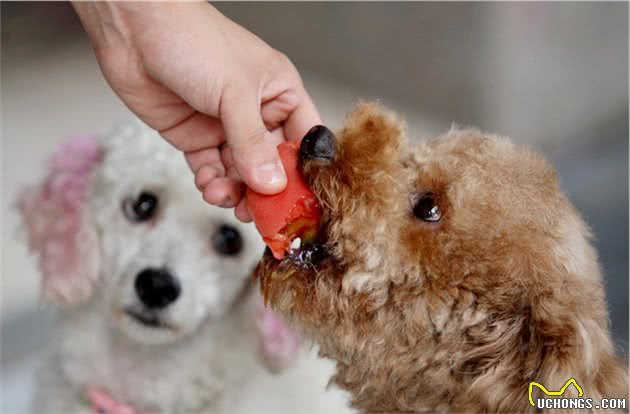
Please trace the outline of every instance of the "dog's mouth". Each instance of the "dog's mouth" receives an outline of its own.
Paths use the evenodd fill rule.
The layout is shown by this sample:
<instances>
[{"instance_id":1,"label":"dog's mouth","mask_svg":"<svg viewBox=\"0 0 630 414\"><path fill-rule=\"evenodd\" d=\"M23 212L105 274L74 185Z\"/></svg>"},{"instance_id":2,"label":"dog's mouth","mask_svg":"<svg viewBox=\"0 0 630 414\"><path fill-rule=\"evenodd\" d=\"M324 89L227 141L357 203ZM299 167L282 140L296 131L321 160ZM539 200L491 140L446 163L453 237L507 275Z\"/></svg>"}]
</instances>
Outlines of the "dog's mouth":
<instances>
[{"instance_id":1,"label":"dog's mouth","mask_svg":"<svg viewBox=\"0 0 630 414\"><path fill-rule=\"evenodd\" d=\"M317 277L325 273L327 269L335 265L336 261L330 253L329 245L322 236L315 240L304 244L294 243L290 251L281 259L276 259L269 248L267 248L254 273L255 278L260 279L263 296L267 302L271 297L271 289L281 291L285 289L287 283L291 281L294 288L298 286L307 289L314 284Z\"/></svg>"},{"instance_id":2,"label":"dog's mouth","mask_svg":"<svg viewBox=\"0 0 630 414\"><path fill-rule=\"evenodd\" d=\"M322 260L328 256L327 247L325 243L318 241L302 244L300 238L296 238L292 243L290 251L285 256L285 257L279 260L274 257L270 249L267 246L263 258L268 259L273 263L275 263L277 268L280 269L290 266L296 270L301 268L304 269L315 269Z\"/></svg>"},{"instance_id":3,"label":"dog's mouth","mask_svg":"<svg viewBox=\"0 0 630 414\"><path fill-rule=\"evenodd\" d=\"M271 290L283 291L289 289L286 282L291 282L293 291L311 287L317 278L339 263L332 253L331 242L328 236L329 221L325 209L325 204L317 198L311 201L293 206L298 212L289 216L298 218L289 223L278 233L280 244L274 244L275 240L265 240L268 246L254 273L254 277L260 279L263 296L266 301L270 300ZM337 145L329 139L335 137L326 128L320 127L310 131L300 144L299 157L299 165L302 175L306 177L304 162L328 163L332 162L333 152L331 148L323 155L318 152L328 146ZM321 145L317 144L323 135L329 140ZM276 254L278 250L283 251L283 255ZM314 183L309 183L312 190Z\"/></svg>"},{"instance_id":4,"label":"dog's mouth","mask_svg":"<svg viewBox=\"0 0 630 414\"><path fill-rule=\"evenodd\" d=\"M157 313L151 311L135 309L137 308L127 307L123 312L130 318L146 327L157 329L173 329L173 327L162 319Z\"/></svg>"}]
</instances>

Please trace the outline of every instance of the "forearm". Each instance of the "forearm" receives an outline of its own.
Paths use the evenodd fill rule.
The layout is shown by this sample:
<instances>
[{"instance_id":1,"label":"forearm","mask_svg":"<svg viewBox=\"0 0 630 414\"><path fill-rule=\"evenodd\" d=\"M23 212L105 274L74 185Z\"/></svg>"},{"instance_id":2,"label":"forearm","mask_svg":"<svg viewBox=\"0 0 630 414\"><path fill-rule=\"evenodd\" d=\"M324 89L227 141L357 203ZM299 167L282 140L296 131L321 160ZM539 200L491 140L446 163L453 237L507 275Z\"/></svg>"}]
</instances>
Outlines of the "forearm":
<instances>
[{"instance_id":1,"label":"forearm","mask_svg":"<svg viewBox=\"0 0 630 414\"><path fill-rule=\"evenodd\" d=\"M168 28L174 20L191 14L192 9L196 9L200 12L209 13L216 18L225 18L210 4L202 1L194 2L134 2L112 1L72 1L72 5L80 19L93 45L97 48L127 45L140 40L144 31L151 29Z\"/></svg>"}]
</instances>

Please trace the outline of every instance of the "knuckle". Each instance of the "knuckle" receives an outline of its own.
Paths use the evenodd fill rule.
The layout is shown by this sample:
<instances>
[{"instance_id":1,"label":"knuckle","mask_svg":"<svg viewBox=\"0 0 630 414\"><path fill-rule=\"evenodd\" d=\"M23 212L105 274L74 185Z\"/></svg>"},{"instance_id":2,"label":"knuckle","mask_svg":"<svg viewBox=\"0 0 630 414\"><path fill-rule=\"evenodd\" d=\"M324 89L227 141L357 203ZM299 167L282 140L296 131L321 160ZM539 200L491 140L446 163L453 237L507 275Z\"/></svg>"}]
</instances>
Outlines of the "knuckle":
<instances>
[{"instance_id":1,"label":"knuckle","mask_svg":"<svg viewBox=\"0 0 630 414\"><path fill-rule=\"evenodd\" d=\"M288 56L281 52L274 49L272 52L272 61L275 67L282 73L284 73L291 78L299 77L298 72L296 68Z\"/></svg>"},{"instance_id":2,"label":"knuckle","mask_svg":"<svg viewBox=\"0 0 630 414\"><path fill-rule=\"evenodd\" d=\"M272 59L276 62L281 65L288 66L293 66L292 62L290 60L287 55L277 50L273 49L272 52Z\"/></svg>"}]
</instances>

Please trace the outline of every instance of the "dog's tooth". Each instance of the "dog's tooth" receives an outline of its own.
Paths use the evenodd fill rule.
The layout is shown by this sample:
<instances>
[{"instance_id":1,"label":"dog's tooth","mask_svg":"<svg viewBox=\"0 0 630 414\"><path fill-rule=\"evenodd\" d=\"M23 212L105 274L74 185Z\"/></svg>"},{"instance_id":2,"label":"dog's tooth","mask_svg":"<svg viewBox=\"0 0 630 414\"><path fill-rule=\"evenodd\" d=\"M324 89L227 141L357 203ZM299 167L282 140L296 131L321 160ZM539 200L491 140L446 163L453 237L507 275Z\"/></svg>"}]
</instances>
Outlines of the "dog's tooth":
<instances>
[{"instance_id":1,"label":"dog's tooth","mask_svg":"<svg viewBox=\"0 0 630 414\"><path fill-rule=\"evenodd\" d=\"M301 246L301 238L297 237L291 242L290 247L291 250L296 250L300 248Z\"/></svg>"}]
</instances>

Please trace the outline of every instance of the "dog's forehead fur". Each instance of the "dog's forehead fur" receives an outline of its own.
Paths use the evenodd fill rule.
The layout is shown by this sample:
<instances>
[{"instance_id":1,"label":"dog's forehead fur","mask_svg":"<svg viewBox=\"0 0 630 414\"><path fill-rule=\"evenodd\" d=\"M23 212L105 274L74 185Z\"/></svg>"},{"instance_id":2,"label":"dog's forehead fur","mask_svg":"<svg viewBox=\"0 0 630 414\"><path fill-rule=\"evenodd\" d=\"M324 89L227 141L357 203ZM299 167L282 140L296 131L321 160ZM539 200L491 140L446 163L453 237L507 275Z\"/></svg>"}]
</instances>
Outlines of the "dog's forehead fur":
<instances>
[{"instance_id":1,"label":"dog's forehead fur","mask_svg":"<svg viewBox=\"0 0 630 414\"><path fill-rule=\"evenodd\" d=\"M462 211L486 212L494 216L495 224L521 222L528 222L534 225L558 213L557 204L564 202L562 194L559 189L555 171L540 154L515 144L507 138L486 134L474 129L463 130L453 129L445 135L416 147L413 153L414 185L419 188L429 188L436 187L446 195L456 214ZM544 221L539 224L548 225Z\"/></svg>"},{"instance_id":2,"label":"dog's forehead fur","mask_svg":"<svg viewBox=\"0 0 630 414\"><path fill-rule=\"evenodd\" d=\"M579 218L566 197L559 189L555 171L540 155L501 137L486 135L476 130L452 130L444 136L415 148L409 168L412 174L412 182L407 191L432 192L442 212L442 220L435 226L413 218L403 227L401 237L412 250L413 254L436 274L474 273L473 269L466 270L462 265L471 259L475 266L498 266L493 272L511 275L520 258L528 267L527 256L549 251L556 243L565 243L558 231L563 221L580 222ZM498 260L498 255L511 261ZM457 271L448 264L459 266ZM579 223L580 228L586 230L584 225ZM487 269L478 273L488 273Z\"/></svg>"},{"instance_id":3,"label":"dog's forehead fur","mask_svg":"<svg viewBox=\"0 0 630 414\"><path fill-rule=\"evenodd\" d=\"M249 282L250 273L263 246L253 227L239 222L230 210L206 205L195 187L193 177L181 153L165 141L154 131L136 120L118 128L102 138L103 156L101 164L95 169L89 196L89 214L98 232L103 265L99 299L105 301L116 317L124 317L121 310L137 304L133 281L138 273L149 268L165 268L178 280L181 290L178 300L163 312L167 320L178 328L171 330L178 335L155 335L155 340L174 340L194 332L204 321L219 319L228 312L239 294ZM125 203L134 202L142 192L154 194L157 199L156 214L149 220L137 223L125 216ZM226 225L236 229L242 240L243 249L233 256L222 255L214 249L212 239Z\"/></svg>"},{"instance_id":4,"label":"dog's forehead fur","mask_svg":"<svg viewBox=\"0 0 630 414\"><path fill-rule=\"evenodd\" d=\"M107 135L102 141L105 152L103 163L98 173L98 178L100 186L109 186L124 187L119 183L127 183L133 187L135 181L138 185L150 186L152 183L156 185L167 181L176 181L182 192L195 189L183 156L179 154L172 146L159 137L157 133L146 126L135 120L117 128ZM204 206L200 200L191 200L193 205Z\"/></svg>"},{"instance_id":5,"label":"dog's forehead fur","mask_svg":"<svg viewBox=\"0 0 630 414\"><path fill-rule=\"evenodd\" d=\"M368 104L354 112L339 135L340 154L333 174L328 171L313 171L311 182L317 195L328 209L330 238L336 255L349 264L351 269L344 277L344 285L355 283L358 292L365 286L369 291L380 279L383 287L418 275L435 278L440 283L454 282L451 278L490 273L512 275L515 268L530 266L532 260L542 266L541 254L553 262L547 253L552 249L574 257L595 254L580 241L590 238L588 229L559 187L555 171L540 154L515 144L507 138L486 134L474 129L461 130L454 128L437 139L410 148L398 119ZM432 193L442 211L442 219L436 224L426 223L413 216L410 195ZM498 254L510 260L497 260ZM359 274L352 283L355 273Z\"/></svg>"},{"instance_id":6,"label":"dog's forehead fur","mask_svg":"<svg viewBox=\"0 0 630 414\"><path fill-rule=\"evenodd\" d=\"M252 226L245 225L236 220L231 210L212 207L205 203L194 185L194 180L182 154L163 139L155 131L135 119L112 131L100 141L105 150L102 164L96 171L90 197L93 211L97 214L119 214L121 209L107 208L101 204L120 203L126 197L137 196L143 191L156 192L160 198L165 197L160 202L167 204L168 212L175 219L198 223L203 220L211 219L217 224L228 223L236 227L259 248L263 245L257 242L258 237ZM97 218L101 223L108 223L111 217Z\"/></svg>"},{"instance_id":7,"label":"dog's forehead fur","mask_svg":"<svg viewBox=\"0 0 630 414\"><path fill-rule=\"evenodd\" d=\"M321 345L322 354L338 361L338 372L333 381L353 394L355 407L369 411L529 411L527 399L527 382L535 380L559 389L567 378L578 375L585 384L589 377L591 395L622 394L628 377L614 354L608 332L606 311L600 271L588 228L559 187L555 171L540 155L503 138L472 130L453 129L440 138L410 148L399 120L377 106L366 103L353 112L338 135L338 155L330 165L307 161L303 166L305 176L323 206L331 258L309 275L295 275L283 281L266 278L263 261L262 280L267 300L290 317ZM432 192L443 214L439 223L424 222L413 214L408 196Z\"/></svg>"}]
</instances>

